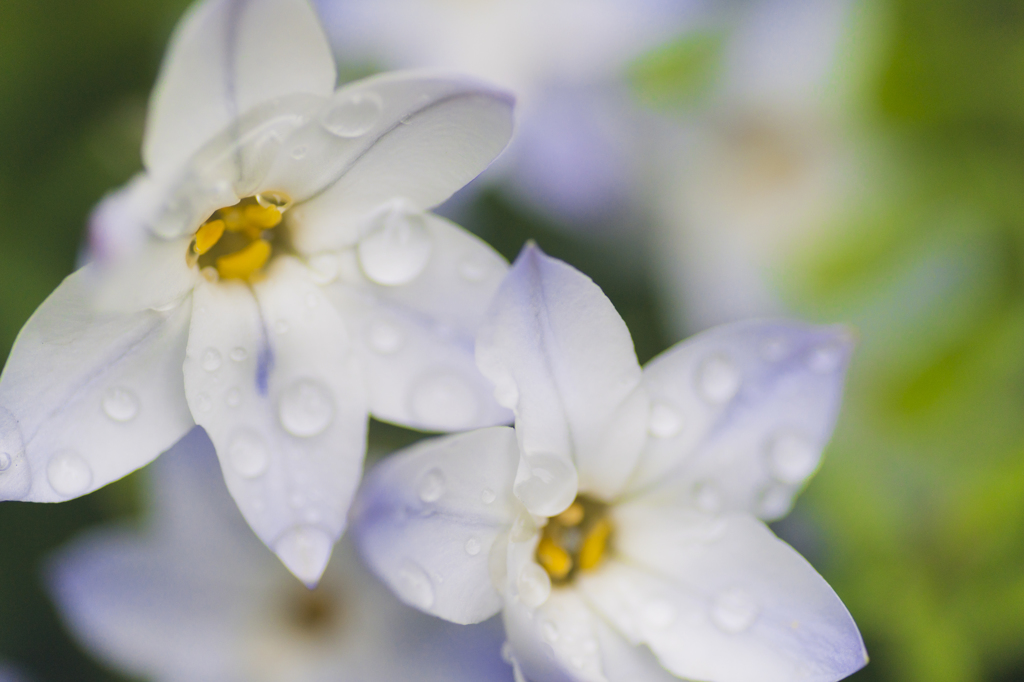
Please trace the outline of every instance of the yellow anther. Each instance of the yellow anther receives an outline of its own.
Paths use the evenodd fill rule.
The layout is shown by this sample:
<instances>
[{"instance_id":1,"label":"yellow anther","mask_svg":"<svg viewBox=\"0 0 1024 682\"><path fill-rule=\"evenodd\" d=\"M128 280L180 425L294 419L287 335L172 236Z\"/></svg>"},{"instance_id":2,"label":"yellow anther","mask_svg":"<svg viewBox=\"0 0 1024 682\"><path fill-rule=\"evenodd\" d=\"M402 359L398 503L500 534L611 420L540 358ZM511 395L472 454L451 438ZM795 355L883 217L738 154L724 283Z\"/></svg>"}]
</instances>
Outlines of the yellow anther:
<instances>
[{"instance_id":1,"label":"yellow anther","mask_svg":"<svg viewBox=\"0 0 1024 682\"><path fill-rule=\"evenodd\" d=\"M584 571L596 568L603 559L612 528L611 524L607 518L602 518L594 524L583 540L579 553L579 568Z\"/></svg>"},{"instance_id":2,"label":"yellow anther","mask_svg":"<svg viewBox=\"0 0 1024 682\"><path fill-rule=\"evenodd\" d=\"M221 209L220 213L225 223L226 229L230 231L240 231L245 229L248 225L243 209L237 206L233 206L225 209Z\"/></svg>"},{"instance_id":3,"label":"yellow anther","mask_svg":"<svg viewBox=\"0 0 1024 682\"><path fill-rule=\"evenodd\" d=\"M583 521L585 514L585 508L577 501L575 501L567 508L554 518L563 525L569 527L574 527L578 525Z\"/></svg>"},{"instance_id":4,"label":"yellow anther","mask_svg":"<svg viewBox=\"0 0 1024 682\"><path fill-rule=\"evenodd\" d=\"M538 561L551 577L557 580L565 578L569 574L573 564L572 559L568 552L548 537L543 537L538 544L536 555Z\"/></svg>"},{"instance_id":5,"label":"yellow anther","mask_svg":"<svg viewBox=\"0 0 1024 682\"><path fill-rule=\"evenodd\" d=\"M195 238L194 250L197 255L202 255L211 249L221 238L225 230L225 224L223 220L215 220L202 225L196 233Z\"/></svg>"},{"instance_id":6,"label":"yellow anther","mask_svg":"<svg viewBox=\"0 0 1024 682\"><path fill-rule=\"evenodd\" d=\"M253 242L243 249L234 253L220 257L216 261L216 269L222 279L248 279L266 264L271 254L271 244L263 239Z\"/></svg>"},{"instance_id":7,"label":"yellow anther","mask_svg":"<svg viewBox=\"0 0 1024 682\"><path fill-rule=\"evenodd\" d=\"M257 205L250 205L245 208L244 215L247 222L254 226L264 229L269 229L278 225L282 219L282 215L276 207L272 206L264 207Z\"/></svg>"}]
</instances>

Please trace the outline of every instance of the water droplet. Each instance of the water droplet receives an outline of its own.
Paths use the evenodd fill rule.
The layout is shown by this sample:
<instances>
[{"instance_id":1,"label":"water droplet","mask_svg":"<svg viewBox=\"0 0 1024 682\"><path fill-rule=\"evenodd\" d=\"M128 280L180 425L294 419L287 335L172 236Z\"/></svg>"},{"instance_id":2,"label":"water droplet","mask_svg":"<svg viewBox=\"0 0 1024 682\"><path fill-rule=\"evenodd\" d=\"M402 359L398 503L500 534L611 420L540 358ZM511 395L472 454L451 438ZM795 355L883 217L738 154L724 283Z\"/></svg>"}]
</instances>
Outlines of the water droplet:
<instances>
[{"instance_id":1,"label":"water droplet","mask_svg":"<svg viewBox=\"0 0 1024 682\"><path fill-rule=\"evenodd\" d=\"M714 356L704 361L700 366L697 373L697 381L698 389L703 398L713 404L724 404L734 397L740 386L740 375L738 370L732 362L723 356Z\"/></svg>"},{"instance_id":2,"label":"water droplet","mask_svg":"<svg viewBox=\"0 0 1024 682\"><path fill-rule=\"evenodd\" d=\"M418 494L421 501L429 503L434 502L441 498L445 491L446 487L444 476L442 472L436 468L432 468L425 473L420 481L418 488Z\"/></svg>"},{"instance_id":3,"label":"water droplet","mask_svg":"<svg viewBox=\"0 0 1024 682\"><path fill-rule=\"evenodd\" d=\"M402 332L396 325L384 320L379 320L372 323L367 332L367 339L370 346L374 351L383 355L389 355L395 353L402 347L404 340Z\"/></svg>"},{"instance_id":4,"label":"water droplet","mask_svg":"<svg viewBox=\"0 0 1024 682\"><path fill-rule=\"evenodd\" d=\"M379 118L383 107L383 102L377 94L372 92L360 92L358 93L346 93L334 103L331 107L321 118L321 122L328 131L340 137L358 137L370 130Z\"/></svg>"},{"instance_id":5,"label":"water droplet","mask_svg":"<svg viewBox=\"0 0 1024 682\"><path fill-rule=\"evenodd\" d=\"M544 620L541 626L543 638L550 643L556 642L559 638L559 634L557 626L549 620Z\"/></svg>"},{"instance_id":6,"label":"water droplet","mask_svg":"<svg viewBox=\"0 0 1024 682\"><path fill-rule=\"evenodd\" d=\"M479 554L482 548L480 541L475 538L469 538L465 544L465 550L467 554L471 556L475 556Z\"/></svg>"},{"instance_id":7,"label":"water droplet","mask_svg":"<svg viewBox=\"0 0 1024 682\"><path fill-rule=\"evenodd\" d=\"M494 391L495 400L502 406L511 410L515 410L518 405L519 397L519 391L515 382L509 378L507 378L496 383Z\"/></svg>"},{"instance_id":8,"label":"water droplet","mask_svg":"<svg viewBox=\"0 0 1024 682\"><path fill-rule=\"evenodd\" d=\"M327 254L319 254L310 258L308 262L311 278L316 284L323 285L331 283L338 277L339 271L339 264L337 256L333 254L325 253Z\"/></svg>"},{"instance_id":9,"label":"water droplet","mask_svg":"<svg viewBox=\"0 0 1024 682\"><path fill-rule=\"evenodd\" d=\"M311 379L300 379L292 383L282 394L279 403L278 415L282 425L291 435L298 437L311 437L321 433L333 422L335 410L334 399L327 387Z\"/></svg>"},{"instance_id":10,"label":"water droplet","mask_svg":"<svg viewBox=\"0 0 1024 682\"><path fill-rule=\"evenodd\" d=\"M570 657L570 662L575 668L579 669L583 669L585 665L585 658L577 654Z\"/></svg>"},{"instance_id":11,"label":"water droplet","mask_svg":"<svg viewBox=\"0 0 1024 682\"><path fill-rule=\"evenodd\" d=\"M820 457L820 452L809 440L800 435L792 433L781 433L770 440L767 447L769 468L773 476L778 480L785 483L794 484L800 483L814 471L818 464Z\"/></svg>"},{"instance_id":12,"label":"water droplet","mask_svg":"<svg viewBox=\"0 0 1024 682\"><path fill-rule=\"evenodd\" d=\"M518 574L516 581L519 599L529 608L536 608L543 604L549 597L551 590L550 578L545 570L534 562L528 562Z\"/></svg>"},{"instance_id":13,"label":"water droplet","mask_svg":"<svg viewBox=\"0 0 1024 682\"><path fill-rule=\"evenodd\" d=\"M487 267L478 259L471 256L462 260L457 267L458 272L461 277L467 281L476 283L484 280L487 274Z\"/></svg>"},{"instance_id":14,"label":"water droplet","mask_svg":"<svg viewBox=\"0 0 1024 682\"><path fill-rule=\"evenodd\" d=\"M844 355L844 349L840 344L833 342L829 342L812 350L807 361L808 367L814 372L818 374L830 374L838 370L843 361Z\"/></svg>"},{"instance_id":15,"label":"water droplet","mask_svg":"<svg viewBox=\"0 0 1024 682\"><path fill-rule=\"evenodd\" d=\"M496 498L496 495L494 491L486 487L481 493L481 500L486 504L490 504L494 502Z\"/></svg>"},{"instance_id":16,"label":"water droplet","mask_svg":"<svg viewBox=\"0 0 1024 682\"><path fill-rule=\"evenodd\" d=\"M529 514L524 511L517 515L513 522L509 535L509 539L513 542L524 542L532 538L535 534L537 530Z\"/></svg>"},{"instance_id":17,"label":"water droplet","mask_svg":"<svg viewBox=\"0 0 1024 682\"><path fill-rule=\"evenodd\" d=\"M718 487L713 483L709 482L704 482L696 485L694 489L694 499L697 507L701 510L708 513L718 513L723 507L723 499L722 494Z\"/></svg>"},{"instance_id":18,"label":"water droplet","mask_svg":"<svg viewBox=\"0 0 1024 682\"><path fill-rule=\"evenodd\" d=\"M304 145L298 145L291 150L291 157L296 160L304 159L308 152L308 148Z\"/></svg>"},{"instance_id":19,"label":"water droplet","mask_svg":"<svg viewBox=\"0 0 1024 682\"><path fill-rule=\"evenodd\" d=\"M235 433L229 444L227 453L228 459L235 471L244 478L255 478L265 473L270 463L269 453L263 440L256 432L249 429L242 429Z\"/></svg>"},{"instance_id":20,"label":"water droplet","mask_svg":"<svg viewBox=\"0 0 1024 682\"><path fill-rule=\"evenodd\" d=\"M195 400L196 408L201 412L208 412L212 409L213 405L212 401L208 393L202 392L197 395Z\"/></svg>"},{"instance_id":21,"label":"water droplet","mask_svg":"<svg viewBox=\"0 0 1024 682\"><path fill-rule=\"evenodd\" d=\"M506 640L503 642L500 653L503 660L507 663L511 665L514 661L514 650L510 642Z\"/></svg>"},{"instance_id":22,"label":"water droplet","mask_svg":"<svg viewBox=\"0 0 1024 682\"><path fill-rule=\"evenodd\" d=\"M752 626L759 614L759 609L756 603L745 591L738 589L732 589L720 594L715 601L711 610L711 617L716 626L728 634L738 634L744 632Z\"/></svg>"},{"instance_id":23,"label":"water droplet","mask_svg":"<svg viewBox=\"0 0 1024 682\"><path fill-rule=\"evenodd\" d=\"M513 492L529 510L543 509L564 499L566 507L572 500L572 491L577 481L573 465L566 458L546 453L532 453L523 455L523 463L529 473L529 477L519 481L514 485Z\"/></svg>"},{"instance_id":24,"label":"water droplet","mask_svg":"<svg viewBox=\"0 0 1024 682\"><path fill-rule=\"evenodd\" d=\"M0 472L4 472L11 466L12 460L11 456L6 452L0 452Z\"/></svg>"},{"instance_id":25,"label":"water droplet","mask_svg":"<svg viewBox=\"0 0 1024 682\"><path fill-rule=\"evenodd\" d=\"M425 570L409 559L399 569L395 587L398 594L406 602L421 609L428 609L433 605L435 598L433 585Z\"/></svg>"},{"instance_id":26,"label":"water droplet","mask_svg":"<svg viewBox=\"0 0 1024 682\"><path fill-rule=\"evenodd\" d=\"M231 360L237 362L241 362L245 360L248 356L248 351L243 347L235 347L230 351L229 356Z\"/></svg>"},{"instance_id":27,"label":"water droplet","mask_svg":"<svg viewBox=\"0 0 1024 682\"><path fill-rule=\"evenodd\" d=\"M67 450L56 453L47 463L47 478L52 488L60 495L67 497L77 496L85 492L90 486L92 482L92 470L87 461L80 455L72 451Z\"/></svg>"},{"instance_id":28,"label":"water droplet","mask_svg":"<svg viewBox=\"0 0 1024 682\"><path fill-rule=\"evenodd\" d=\"M220 277L218 270L212 266L208 266L201 269L200 274L207 282L212 283L216 283L219 281Z\"/></svg>"},{"instance_id":29,"label":"water droplet","mask_svg":"<svg viewBox=\"0 0 1024 682\"><path fill-rule=\"evenodd\" d=\"M479 408L476 392L459 376L447 373L430 375L419 381L412 389L410 406L413 417L418 421L433 428L444 430L456 430L468 427L477 419Z\"/></svg>"},{"instance_id":30,"label":"water droplet","mask_svg":"<svg viewBox=\"0 0 1024 682\"><path fill-rule=\"evenodd\" d=\"M116 422L129 422L138 415L140 403L138 398L131 390L121 387L113 387L106 390L102 399L102 408L107 417Z\"/></svg>"},{"instance_id":31,"label":"water droplet","mask_svg":"<svg viewBox=\"0 0 1024 682\"><path fill-rule=\"evenodd\" d=\"M425 269L434 247L422 213L408 210L396 203L374 217L372 231L360 241L357 247L361 268L368 278L381 285L394 286L411 282Z\"/></svg>"},{"instance_id":32,"label":"water droplet","mask_svg":"<svg viewBox=\"0 0 1024 682\"><path fill-rule=\"evenodd\" d=\"M788 349L788 345L783 337L772 337L764 341L761 347L761 355L764 360L771 362L779 362L784 358Z\"/></svg>"},{"instance_id":33,"label":"water droplet","mask_svg":"<svg viewBox=\"0 0 1024 682\"><path fill-rule=\"evenodd\" d=\"M664 403L656 403L651 410L648 430L654 436L660 438L669 438L678 434L682 426L682 421L678 412L672 407Z\"/></svg>"},{"instance_id":34,"label":"water droplet","mask_svg":"<svg viewBox=\"0 0 1024 682\"><path fill-rule=\"evenodd\" d=\"M664 629L670 627L675 621L677 614L676 609L670 602L659 600L648 603L643 610L643 616L646 621L653 626L660 629Z\"/></svg>"},{"instance_id":35,"label":"water droplet","mask_svg":"<svg viewBox=\"0 0 1024 682\"><path fill-rule=\"evenodd\" d=\"M286 334L289 330L289 323L285 320L279 320L275 323L274 328L277 333L281 335Z\"/></svg>"},{"instance_id":36,"label":"water droplet","mask_svg":"<svg viewBox=\"0 0 1024 682\"><path fill-rule=\"evenodd\" d=\"M226 405L230 407L236 407L240 405L242 400L241 391L236 387L229 389L226 395L225 400Z\"/></svg>"},{"instance_id":37,"label":"water droplet","mask_svg":"<svg viewBox=\"0 0 1024 682\"><path fill-rule=\"evenodd\" d=\"M792 491L785 486L779 485L775 486L770 486L761 493L758 505L758 516L767 520L772 520L780 518L788 513L792 504Z\"/></svg>"},{"instance_id":38,"label":"water droplet","mask_svg":"<svg viewBox=\"0 0 1024 682\"><path fill-rule=\"evenodd\" d=\"M280 192L268 191L257 193L254 197L258 204L264 208L274 207L280 209L283 213L291 204L291 200L288 195Z\"/></svg>"},{"instance_id":39,"label":"water droplet","mask_svg":"<svg viewBox=\"0 0 1024 682\"><path fill-rule=\"evenodd\" d=\"M213 372L220 368L222 363L222 355L217 349L209 348L204 353L201 360L201 365L202 369L208 372Z\"/></svg>"},{"instance_id":40,"label":"water droplet","mask_svg":"<svg viewBox=\"0 0 1024 682\"><path fill-rule=\"evenodd\" d=\"M322 529L311 526L298 526L284 533L274 545L274 551L290 571L308 586L313 586L318 582L329 560L333 544L332 538Z\"/></svg>"}]
</instances>

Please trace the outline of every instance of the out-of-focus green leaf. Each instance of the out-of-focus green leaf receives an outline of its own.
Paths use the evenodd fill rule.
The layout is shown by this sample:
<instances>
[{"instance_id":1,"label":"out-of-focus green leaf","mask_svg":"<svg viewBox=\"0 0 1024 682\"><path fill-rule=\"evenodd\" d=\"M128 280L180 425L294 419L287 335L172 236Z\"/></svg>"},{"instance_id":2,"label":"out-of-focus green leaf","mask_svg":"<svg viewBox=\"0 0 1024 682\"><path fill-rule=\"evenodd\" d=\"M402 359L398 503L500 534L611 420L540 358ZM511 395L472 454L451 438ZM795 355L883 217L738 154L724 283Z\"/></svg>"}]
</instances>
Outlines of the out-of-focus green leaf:
<instances>
[{"instance_id":1,"label":"out-of-focus green leaf","mask_svg":"<svg viewBox=\"0 0 1024 682\"><path fill-rule=\"evenodd\" d=\"M628 77L639 99L646 105L656 109L672 110L694 102L709 91L719 72L726 36L723 31L696 31L684 35L642 56L632 63L628 70Z\"/></svg>"}]
</instances>

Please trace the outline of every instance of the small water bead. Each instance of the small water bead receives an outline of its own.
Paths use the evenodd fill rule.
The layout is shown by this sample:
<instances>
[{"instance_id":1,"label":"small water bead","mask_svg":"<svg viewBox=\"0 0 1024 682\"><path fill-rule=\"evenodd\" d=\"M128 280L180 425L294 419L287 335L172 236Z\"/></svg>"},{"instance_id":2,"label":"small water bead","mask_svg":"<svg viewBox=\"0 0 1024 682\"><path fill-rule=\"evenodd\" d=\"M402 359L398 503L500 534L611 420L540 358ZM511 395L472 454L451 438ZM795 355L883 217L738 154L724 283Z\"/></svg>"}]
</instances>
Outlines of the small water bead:
<instances>
[{"instance_id":1,"label":"small water bead","mask_svg":"<svg viewBox=\"0 0 1024 682\"><path fill-rule=\"evenodd\" d=\"M586 663L585 658L577 654L570 657L570 662L575 668L579 669L583 669Z\"/></svg>"},{"instance_id":2,"label":"small water bead","mask_svg":"<svg viewBox=\"0 0 1024 682\"><path fill-rule=\"evenodd\" d=\"M677 410L670 406L664 403L657 403L652 407L650 417L648 429L651 434L658 438L669 438L678 434L682 426L682 420Z\"/></svg>"},{"instance_id":3,"label":"small water bead","mask_svg":"<svg viewBox=\"0 0 1024 682\"><path fill-rule=\"evenodd\" d=\"M648 603L643 610L643 618L651 625L660 629L665 629L671 626L675 622L677 614L675 606L667 601L658 600Z\"/></svg>"},{"instance_id":4,"label":"small water bead","mask_svg":"<svg viewBox=\"0 0 1024 682\"><path fill-rule=\"evenodd\" d=\"M10 468L12 461L12 459L9 453L0 451L0 472L3 472Z\"/></svg>"},{"instance_id":5,"label":"small water bead","mask_svg":"<svg viewBox=\"0 0 1024 682\"><path fill-rule=\"evenodd\" d=\"M227 406L232 407L240 406L242 399L241 391L236 387L230 389L225 396L225 402Z\"/></svg>"},{"instance_id":6,"label":"small water bead","mask_svg":"<svg viewBox=\"0 0 1024 682\"><path fill-rule=\"evenodd\" d=\"M296 160L300 160L306 157L309 148L304 145L300 145L293 148L290 153L291 157Z\"/></svg>"},{"instance_id":7,"label":"small water bead","mask_svg":"<svg viewBox=\"0 0 1024 682\"><path fill-rule=\"evenodd\" d=\"M322 529L312 526L298 526L283 534L274 545L274 551L293 574L308 585L317 582L327 564L333 545L333 539Z\"/></svg>"},{"instance_id":8,"label":"small water bead","mask_svg":"<svg viewBox=\"0 0 1024 682\"><path fill-rule=\"evenodd\" d=\"M838 370L844 359L844 349L840 344L833 342L829 342L812 350L807 361L808 367L814 372L818 374L830 374Z\"/></svg>"},{"instance_id":9,"label":"small water bead","mask_svg":"<svg viewBox=\"0 0 1024 682\"><path fill-rule=\"evenodd\" d=\"M202 392L196 396L195 401L196 408L201 412L208 412L213 408L213 403L208 393Z\"/></svg>"},{"instance_id":10,"label":"small water bead","mask_svg":"<svg viewBox=\"0 0 1024 682\"><path fill-rule=\"evenodd\" d=\"M372 92L349 93L340 98L321 116L321 123L328 131L340 137L351 138L361 136L370 130L380 117L383 107L383 102L377 94Z\"/></svg>"},{"instance_id":11,"label":"small water bead","mask_svg":"<svg viewBox=\"0 0 1024 682\"><path fill-rule=\"evenodd\" d=\"M308 260L311 278L316 284L325 285L330 283L337 279L339 272L339 262L337 256L329 253L315 255Z\"/></svg>"},{"instance_id":12,"label":"small water bead","mask_svg":"<svg viewBox=\"0 0 1024 682\"><path fill-rule=\"evenodd\" d=\"M546 620L541 625L542 634L546 642L553 643L559 640L559 632L557 627L553 622Z\"/></svg>"},{"instance_id":13,"label":"small water bead","mask_svg":"<svg viewBox=\"0 0 1024 682\"><path fill-rule=\"evenodd\" d=\"M396 591L406 602L422 609L429 609L435 601L435 591L431 580L424 569L411 560L407 560L399 569L397 577Z\"/></svg>"},{"instance_id":14,"label":"small water bead","mask_svg":"<svg viewBox=\"0 0 1024 682\"><path fill-rule=\"evenodd\" d=\"M484 263L474 257L470 256L463 259L457 267L459 275L465 280L469 282L475 283L483 281L487 274L488 269Z\"/></svg>"},{"instance_id":15,"label":"small water bead","mask_svg":"<svg viewBox=\"0 0 1024 682\"><path fill-rule=\"evenodd\" d=\"M566 497L567 502L572 500L572 493L577 482L574 466L564 458L554 454L538 453L524 454L523 463L529 472L529 477L514 484L514 493L528 509L536 509Z\"/></svg>"},{"instance_id":16,"label":"small water bead","mask_svg":"<svg viewBox=\"0 0 1024 682\"><path fill-rule=\"evenodd\" d=\"M791 489L783 485L774 485L767 487L761 494L758 503L758 516L769 521L780 518L789 512L792 504L793 492Z\"/></svg>"},{"instance_id":17,"label":"small water bead","mask_svg":"<svg viewBox=\"0 0 1024 682\"><path fill-rule=\"evenodd\" d=\"M220 275L217 269L213 266L206 266L201 269L200 274L206 281L212 284L218 283L220 279Z\"/></svg>"},{"instance_id":18,"label":"small water bead","mask_svg":"<svg viewBox=\"0 0 1024 682\"><path fill-rule=\"evenodd\" d=\"M747 630L753 625L759 614L759 608L755 601L744 591L740 589L733 589L722 593L717 597L711 609L711 619L719 629L729 634L738 634Z\"/></svg>"},{"instance_id":19,"label":"small water bead","mask_svg":"<svg viewBox=\"0 0 1024 682\"><path fill-rule=\"evenodd\" d=\"M285 320L278 320L274 326L275 331L280 335L286 334L289 330L289 323Z\"/></svg>"},{"instance_id":20,"label":"small water bead","mask_svg":"<svg viewBox=\"0 0 1024 682\"><path fill-rule=\"evenodd\" d=\"M241 362L248 358L248 351L243 347L235 347L230 351L229 356L232 361L237 362Z\"/></svg>"},{"instance_id":21,"label":"small water bead","mask_svg":"<svg viewBox=\"0 0 1024 682\"><path fill-rule=\"evenodd\" d=\"M140 403L138 398L131 390L121 387L113 387L106 390L102 399L102 408L107 417L116 422L122 423L131 421L138 415Z\"/></svg>"},{"instance_id":22,"label":"small water bead","mask_svg":"<svg viewBox=\"0 0 1024 682\"><path fill-rule=\"evenodd\" d=\"M481 544L479 540L475 538L469 538L466 542L464 547L467 554L471 556L477 556L480 552L482 548Z\"/></svg>"},{"instance_id":23,"label":"small water bead","mask_svg":"<svg viewBox=\"0 0 1024 682\"><path fill-rule=\"evenodd\" d=\"M515 382L510 379L505 379L496 384L494 391L495 400L502 406L508 409L512 410L516 409L519 399L519 392L518 387Z\"/></svg>"},{"instance_id":24,"label":"small water bead","mask_svg":"<svg viewBox=\"0 0 1024 682\"><path fill-rule=\"evenodd\" d=\"M433 241L426 227L425 219L422 213L408 210L402 204L394 204L375 216L372 222L373 229L359 243L357 247L360 266L367 277L376 283L387 286L396 286L410 282L420 275L426 267L433 250Z\"/></svg>"},{"instance_id":25,"label":"small water bead","mask_svg":"<svg viewBox=\"0 0 1024 682\"><path fill-rule=\"evenodd\" d=\"M694 499L697 507L702 511L709 513L717 513L723 509L723 496L718 486L710 482L703 482L696 485L694 489Z\"/></svg>"},{"instance_id":26,"label":"small water bead","mask_svg":"<svg viewBox=\"0 0 1024 682\"><path fill-rule=\"evenodd\" d=\"M335 404L332 394L326 386L312 379L299 379L291 384L282 394L279 404L278 415L282 426L293 436L305 438L315 436L325 431L333 421L335 412Z\"/></svg>"},{"instance_id":27,"label":"small water bead","mask_svg":"<svg viewBox=\"0 0 1024 682\"><path fill-rule=\"evenodd\" d=\"M781 361L785 356L788 349L788 345L783 337L771 337L764 341L761 347L761 355L764 360L772 363Z\"/></svg>"},{"instance_id":28,"label":"small water bead","mask_svg":"<svg viewBox=\"0 0 1024 682\"><path fill-rule=\"evenodd\" d=\"M704 361L697 370L697 388L702 397L709 403L718 405L726 403L734 397L740 386L740 374L733 362L723 356L714 356Z\"/></svg>"},{"instance_id":29,"label":"small water bead","mask_svg":"<svg viewBox=\"0 0 1024 682\"><path fill-rule=\"evenodd\" d=\"M481 493L481 499L485 504L489 504L493 503L496 499L496 493L492 490L486 487Z\"/></svg>"},{"instance_id":30,"label":"small water bead","mask_svg":"<svg viewBox=\"0 0 1024 682\"><path fill-rule=\"evenodd\" d=\"M421 501L428 503L435 502L444 495L446 488L445 478L442 472L436 468L432 468L425 473L421 479L418 488L418 495Z\"/></svg>"},{"instance_id":31,"label":"small water bead","mask_svg":"<svg viewBox=\"0 0 1024 682\"><path fill-rule=\"evenodd\" d=\"M782 483L796 484L801 482L813 473L818 464L820 457L820 453L813 443L803 436L793 433L781 433L770 440L767 447L769 468L773 476Z\"/></svg>"},{"instance_id":32,"label":"small water bead","mask_svg":"<svg viewBox=\"0 0 1024 682\"><path fill-rule=\"evenodd\" d=\"M50 459L47 465L47 478L54 491L63 496L68 497L75 496L85 492L91 485L93 476L91 468L87 461L79 454L68 449L57 453Z\"/></svg>"},{"instance_id":33,"label":"small water bead","mask_svg":"<svg viewBox=\"0 0 1024 682\"><path fill-rule=\"evenodd\" d=\"M476 392L458 375L446 373L429 375L419 381L412 389L410 409L414 418L423 423L445 430L455 430L469 426L476 420L480 408Z\"/></svg>"},{"instance_id":34,"label":"small water bead","mask_svg":"<svg viewBox=\"0 0 1024 682\"><path fill-rule=\"evenodd\" d=\"M515 661L514 650L510 642L507 640L503 642L500 652L503 661L511 666Z\"/></svg>"},{"instance_id":35,"label":"small water bead","mask_svg":"<svg viewBox=\"0 0 1024 682\"><path fill-rule=\"evenodd\" d=\"M543 604L550 597L551 587L550 578L545 570L535 563L529 562L523 568L517 577L516 583L520 600L529 608L536 608Z\"/></svg>"},{"instance_id":36,"label":"small water bead","mask_svg":"<svg viewBox=\"0 0 1024 682\"><path fill-rule=\"evenodd\" d=\"M217 349L209 348L204 353L201 360L201 365L202 369L208 372L213 372L220 368L222 364L222 355Z\"/></svg>"},{"instance_id":37,"label":"small water bead","mask_svg":"<svg viewBox=\"0 0 1024 682\"><path fill-rule=\"evenodd\" d=\"M396 325L384 320L379 320L372 323L367 332L367 339L370 346L375 352L384 355L391 355L398 351L404 344L404 338L402 332Z\"/></svg>"},{"instance_id":38,"label":"small water bead","mask_svg":"<svg viewBox=\"0 0 1024 682\"><path fill-rule=\"evenodd\" d=\"M243 429L235 433L228 446L228 460L235 471L244 478L252 479L260 476L266 472L270 463L270 457L269 452L261 436L250 429Z\"/></svg>"}]
</instances>

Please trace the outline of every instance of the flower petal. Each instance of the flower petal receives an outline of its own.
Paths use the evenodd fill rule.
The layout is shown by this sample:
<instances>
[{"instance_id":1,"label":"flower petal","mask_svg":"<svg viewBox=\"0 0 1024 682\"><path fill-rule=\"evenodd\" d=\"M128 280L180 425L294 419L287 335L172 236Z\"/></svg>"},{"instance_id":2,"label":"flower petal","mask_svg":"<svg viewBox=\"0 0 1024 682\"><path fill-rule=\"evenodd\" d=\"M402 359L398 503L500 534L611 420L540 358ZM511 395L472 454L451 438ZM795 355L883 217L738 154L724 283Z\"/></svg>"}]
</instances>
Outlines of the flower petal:
<instances>
[{"instance_id":1,"label":"flower petal","mask_svg":"<svg viewBox=\"0 0 1024 682\"><path fill-rule=\"evenodd\" d=\"M366 251L362 267L353 251L318 257L313 262L343 273L339 281L325 289L344 319L352 326L354 346L367 377L371 413L379 419L421 429L450 431L509 423L513 415L494 401L490 384L476 367L473 349L475 331L508 266L488 245L459 227L431 213L401 214L399 227L393 219L387 229L401 230L401 234L371 234L363 243L376 239L383 242ZM381 285L366 275L396 274L396 262L419 258L411 277L392 278L395 284ZM422 258L409 252L424 251Z\"/></svg>"},{"instance_id":2,"label":"flower petal","mask_svg":"<svg viewBox=\"0 0 1024 682\"><path fill-rule=\"evenodd\" d=\"M615 509L616 550L620 558L608 562L596 573L580 577L579 588L607 621L633 644L647 644L667 670L680 677L718 682L741 682L752 679L781 682L798 681L831 682L847 676L866 664L866 653L853 619L833 591L801 556L773 535L762 523L745 514L716 517L643 505L626 505Z\"/></svg>"},{"instance_id":3,"label":"flower petal","mask_svg":"<svg viewBox=\"0 0 1024 682\"><path fill-rule=\"evenodd\" d=\"M838 413L847 363L853 346L847 329L840 327L820 327L789 321L751 321L722 326L694 337L654 359L645 369L643 381L652 401L650 428L651 437L629 488L631 493L656 486L667 500L680 500L708 511L748 511L770 521L787 513L797 490L816 469Z\"/></svg>"},{"instance_id":4,"label":"flower petal","mask_svg":"<svg viewBox=\"0 0 1024 682\"><path fill-rule=\"evenodd\" d=\"M494 427L458 435L428 440L382 461L367 476L352 514L357 545L372 569L403 601L428 613L459 623L477 623L497 613L502 603L491 577L492 552L501 557L501 544L519 506L510 492L519 452L512 428Z\"/></svg>"},{"instance_id":5,"label":"flower petal","mask_svg":"<svg viewBox=\"0 0 1024 682\"><path fill-rule=\"evenodd\" d=\"M534 245L526 246L499 290L477 339L477 358L481 371L495 383L498 402L515 411L517 432L524 454L516 482L517 493L532 513L550 517L566 508L576 496L578 472L580 488L608 498L617 493L639 454L646 427L646 414L641 400L640 409L622 409L639 383L641 373L627 328L608 299L588 277L562 262L548 257Z\"/></svg>"},{"instance_id":6,"label":"flower petal","mask_svg":"<svg viewBox=\"0 0 1024 682\"><path fill-rule=\"evenodd\" d=\"M402 71L359 80L339 90L318 120L289 137L287 154L281 154L265 181L266 187L284 190L303 204L292 209L292 219L302 226L295 230L295 247L307 254L353 245L363 234L371 211L394 198L405 198L414 210L425 210L438 205L484 170L506 145L512 133L513 96L474 80Z\"/></svg>"},{"instance_id":7,"label":"flower petal","mask_svg":"<svg viewBox=\"0 0 1024 682\"><path fill-rule=\"evenodd\" d=\"M180 366L183 358L191 304L189 300L166 312L147 310L127 315L106 315L93 312L93 266L89 266L69 276L34 314L19 335L0 380L0 499L20 499L43 502L61 501L90 492L150 462L194 426L185 402Z\"/></svg>"},{"instance_id":8,"label":"flower petal","mask_svg":"<svg viewBox=\"0 0 1024 682\"><path fill-rule=\"evenodd\" d=\"M333 56L316 14L306 0L207 0L195 5L180 23L173 37L152 95L143 148L144 165L153 173L174 173L206 142L253 106L281 96L301 93L327 96L333 90L336 78Z\"/></svg>"},{"instance_id":9,"label":"flower petal","mask_svg":"<svg viewBox=\"0 0 1024 682\"><path fill-rule=\"evenodd\" d=\"M366 411L361 379L351 360L345 327L319 287L311 282L303 265L289 258L278 258L264 280L250 288L239 282L202 283L196 290L194 313L184 368L186 393L193 414L216 446L228 488L254 531L302 581L315 586L327 563L333 544L344 530L346 514L360 476L365 449Z\"/></svg>"}]
</instances>

